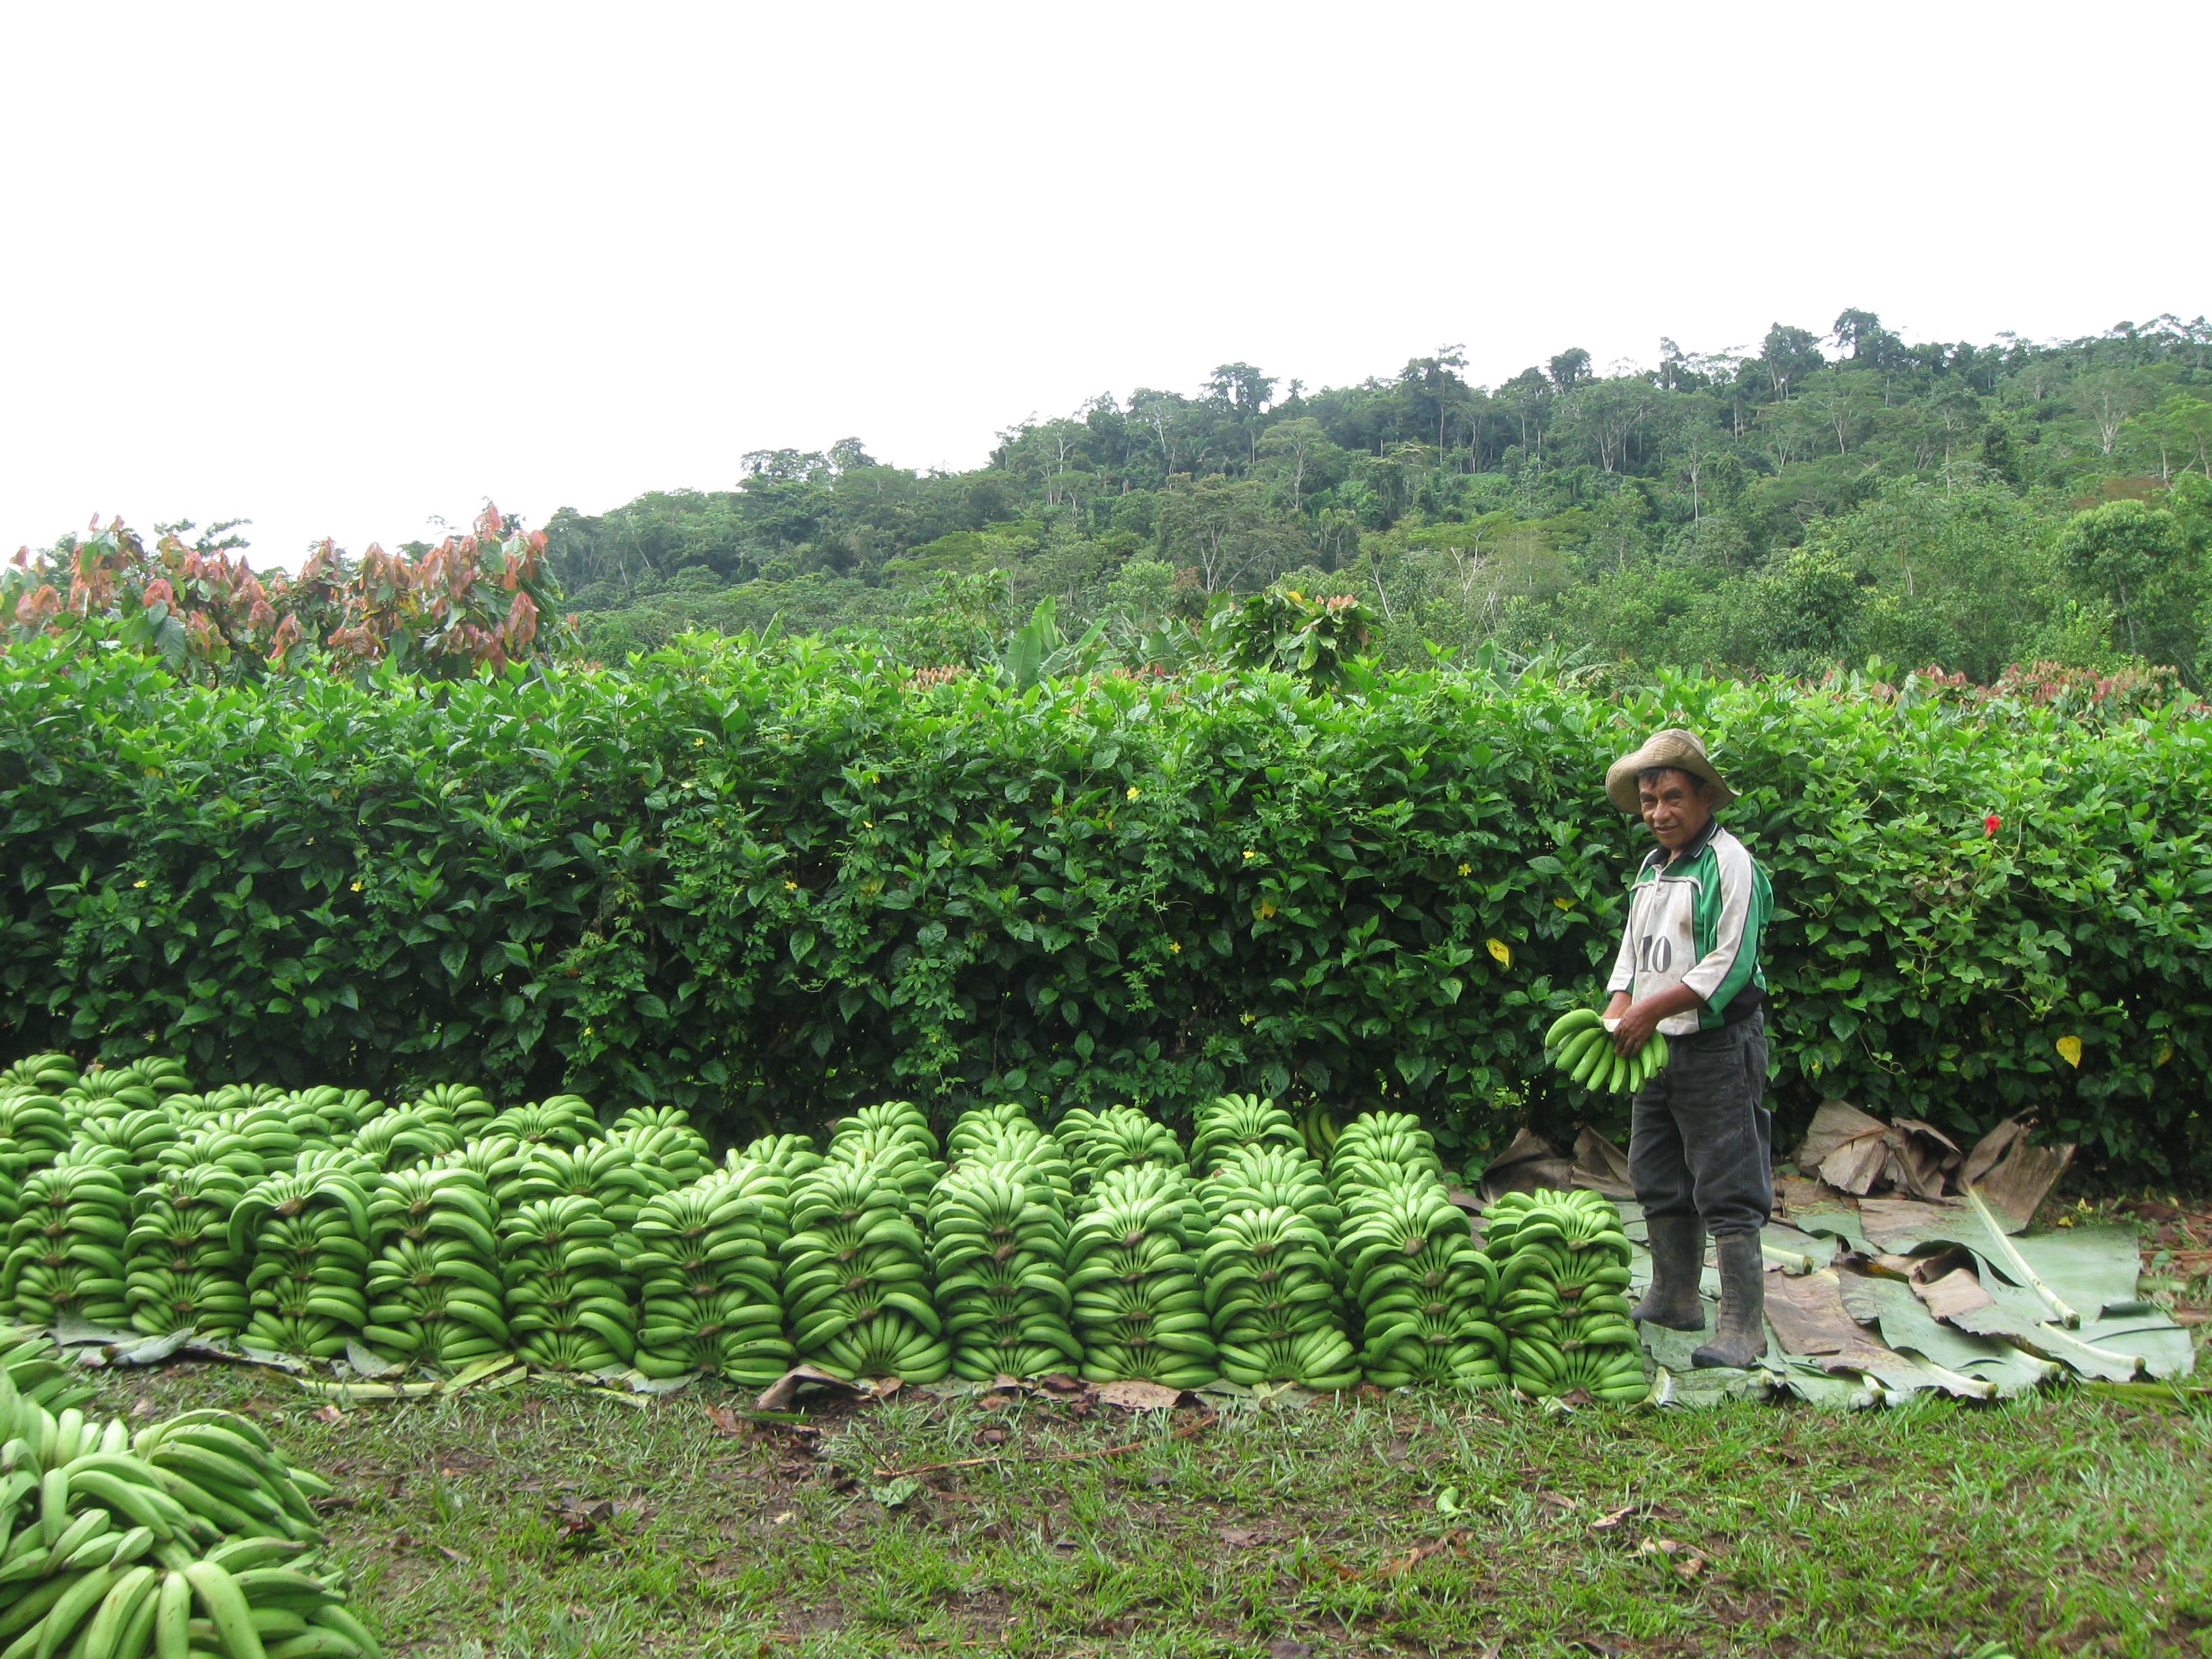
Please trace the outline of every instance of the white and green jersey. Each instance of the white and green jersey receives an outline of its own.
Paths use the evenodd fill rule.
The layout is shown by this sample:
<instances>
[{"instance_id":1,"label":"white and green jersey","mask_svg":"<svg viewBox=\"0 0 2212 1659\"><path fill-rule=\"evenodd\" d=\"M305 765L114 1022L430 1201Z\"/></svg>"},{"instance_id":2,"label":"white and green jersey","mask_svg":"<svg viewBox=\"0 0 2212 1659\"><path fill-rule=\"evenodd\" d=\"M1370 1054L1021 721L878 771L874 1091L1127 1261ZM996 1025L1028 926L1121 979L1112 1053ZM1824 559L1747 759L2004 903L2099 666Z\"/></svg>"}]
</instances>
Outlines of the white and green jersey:
<instances>
[{"instance_id":1,"label":"white and green jersey","mask_svg":"<svg viewBox=\"0 0 2212 1659\"><path fill-rule=\"evenodd\" d=\"M1655 848L1646 858L1632 886L1629 917L1607 992L1629 992L1638 1000L1674 984L1687 984L1705 1004L1662 1022L1659 1030L1677 1036L1746 1019L1764 1006L1765 982L1758 958L1762 933L1773 912L1770 879L1739 840L1716 823L1670 861L1665 848Z\"/></svg>"}]
</instances>

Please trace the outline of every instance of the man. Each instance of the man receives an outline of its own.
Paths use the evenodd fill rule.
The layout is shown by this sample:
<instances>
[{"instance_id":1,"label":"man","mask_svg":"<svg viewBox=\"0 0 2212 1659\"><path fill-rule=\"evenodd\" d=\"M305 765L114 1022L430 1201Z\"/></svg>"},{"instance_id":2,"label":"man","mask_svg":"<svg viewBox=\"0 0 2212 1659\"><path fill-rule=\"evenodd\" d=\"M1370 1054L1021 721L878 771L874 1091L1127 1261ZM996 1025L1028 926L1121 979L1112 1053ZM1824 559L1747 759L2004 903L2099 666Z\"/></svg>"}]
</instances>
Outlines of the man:
<instances>
[{"instance_id":1,"label":"man","mask_svg":"<svg viewBox=\"0 0 2212 1659\"><path fill-rule=\"evenodd\" d=\"M1773 905L1768 875L1712 815L1735 798L1691 732L1669 728L1612 764L1606 777L1607 799L1625 811L1638 812L1657 843L1636 874L1624 939L1607 988L1615 1052L1632 1056L1658 1031L1668 1037L1668 1064L1638 1091L1633 1102L1629 1175L1648 1221L1654 1280L1632 1316L1673 1329L1702 1329L1698 1287L1706 1231L1714 1237L1722 1291L1716 1336L1692 1356L1697 1366L1748 1366L1765 1351L1760 1230L1771 1215L1771 1114L1763 1103L1767 1075L1764 981L1758 950Z\"/></svg>"}]
</instances>

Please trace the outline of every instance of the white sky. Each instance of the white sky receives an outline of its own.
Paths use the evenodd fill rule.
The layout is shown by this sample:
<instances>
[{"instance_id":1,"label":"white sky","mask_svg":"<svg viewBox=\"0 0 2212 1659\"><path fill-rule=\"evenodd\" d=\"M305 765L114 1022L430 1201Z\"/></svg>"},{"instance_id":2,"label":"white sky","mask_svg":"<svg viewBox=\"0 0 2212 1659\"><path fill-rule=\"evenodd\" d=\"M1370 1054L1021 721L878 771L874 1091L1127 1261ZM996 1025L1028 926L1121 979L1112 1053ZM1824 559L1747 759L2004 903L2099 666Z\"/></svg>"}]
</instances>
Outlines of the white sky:
<instances>
[{"instance_id":1,"label":"white sky","mask_svg":"<svg viewBox=\"0 0 2212 1659\"><path fill-rule=\"evenodd\" d=\"M2159 313L2209 312L2207 220L2197 206L2205 8L2183 3L1638 4L17 4L0 9L0 540L46 543L96 513L131 520L252 516L256 563L291 563L311 538L406 540L434 514L463 523L488 495L538 524L559 505L603 511L648 488L730 488L746 450L863 438L878 458L906 465L975 465L1001 427L1144 384L1192 392L1213 364L1240 359L1316 386L1385 373L1443 343L1465 343L1472 378L1491 384L1569 346L1652 362L1661 334L1708 351L1754 341L1777 319L1821 330L1847 305L1869 308L1911 337L2072 337Z\"/></svg>"}]
</instances>

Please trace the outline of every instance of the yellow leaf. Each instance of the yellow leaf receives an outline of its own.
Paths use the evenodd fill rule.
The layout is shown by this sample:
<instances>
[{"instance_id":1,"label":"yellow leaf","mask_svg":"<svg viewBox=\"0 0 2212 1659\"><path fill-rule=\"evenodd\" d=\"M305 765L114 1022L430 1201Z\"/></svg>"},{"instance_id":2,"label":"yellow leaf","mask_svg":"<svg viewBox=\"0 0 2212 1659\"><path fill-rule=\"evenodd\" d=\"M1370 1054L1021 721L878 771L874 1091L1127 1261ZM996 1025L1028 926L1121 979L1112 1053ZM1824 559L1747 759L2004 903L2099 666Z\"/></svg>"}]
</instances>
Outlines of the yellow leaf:
<instances>
[{"instance_id":1,"label":"yellow leaf","mask_svg":"<svg viewBox=\"0 0 2212 1659\"><path fill-rule=\"evenodd\" d=\"M1489 953L1501 965L1510 968L1512 955L1510 946L1503 941L1493 938L1486 940L1486 947Z\"/></svg>"},{"instance_id":2,"label":"yellow leaf","mask_svg":"<svg viewBox=\"0 0 2212 1659\"><path fill-rule=\"evenodd\" d=\"M1259 908L1259 915L1261 919L1270 919L1277 914L1276 907L1270 901L1263 900Z\"/></svg>"},{"instance_id":3,"label":"yellow leaf","mask_svg":"<svg viewBox=\"0 0 2212 1659\"><path fill-rule=\"evenodd\" d=\"M2082 1053L2082 1044L2078 1036L2068 1035L2057 1039L2055 1046L2058 1054L2069 1066L2079 1067Z\"/></svg>"},{"instance_id":4,"label":"yellow leaf","mask_svg":"<svg viewBox=\"0 0 2212 1659\"><path fill-rule=\"evenodd\" d=\"M2163 1066L2171 1060L2175 1052L2173 1045L2170 1042L2161 1043L2154 1060L2154 1066Z\"/></svg>"},{"instance_id":5,"label":"yellow leaf","mask_svg":"<svg viewBox=\"0 0 2212 1659\"><path fill-rule=\"evenodd\" d=\"M1565 897L1555 897L1553 901L1555 906L1564 911L1571 911L1576 902L1575 899Z\"/></svg>"}]
</instances>

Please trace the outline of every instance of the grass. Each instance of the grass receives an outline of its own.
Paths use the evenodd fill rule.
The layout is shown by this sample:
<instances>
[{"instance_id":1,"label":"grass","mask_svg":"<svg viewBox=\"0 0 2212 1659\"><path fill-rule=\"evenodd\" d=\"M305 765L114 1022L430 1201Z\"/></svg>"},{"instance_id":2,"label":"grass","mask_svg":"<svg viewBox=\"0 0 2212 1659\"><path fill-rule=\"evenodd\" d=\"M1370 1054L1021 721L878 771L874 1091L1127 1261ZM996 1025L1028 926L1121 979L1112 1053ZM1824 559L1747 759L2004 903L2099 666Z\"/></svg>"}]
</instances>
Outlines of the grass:
<instances>
[{"instance_id":1,"label":"grass","mask_svg":"<svg viewBox=\"0 0 2212 1659\"><path fill-rule=\"evenodd\" d=\"M2143 1409L2072 1392L1990 1408L1939 1403L1852 1414L1747 1403L1705 1411L1553 1413L1511 1402L1431 1395L1137 1416L1086 1400L940 1401L921 1393L786 1425L710 1413L746 1402L719 1389L687 1391L638 1408L549 1382L429 1403L325 1411L260 1372L184 1366L106 1377L99 1409L149 1414L215 1402L254 1412L293 1453L338 1483L331 1537L355 1575L366 1618L397 1653L465 1659L656 1655L874 1656L901 1652L1280 1659L1362 1655L1957 1656L2002 1638L2014 1654L2212 1654L2212 1413ZM994 1462L890 1481L874 1473L964 1458L1093 1450L1133 1441L1138 1449L1105 1458Z\"/></svg>"}]
</instances>

